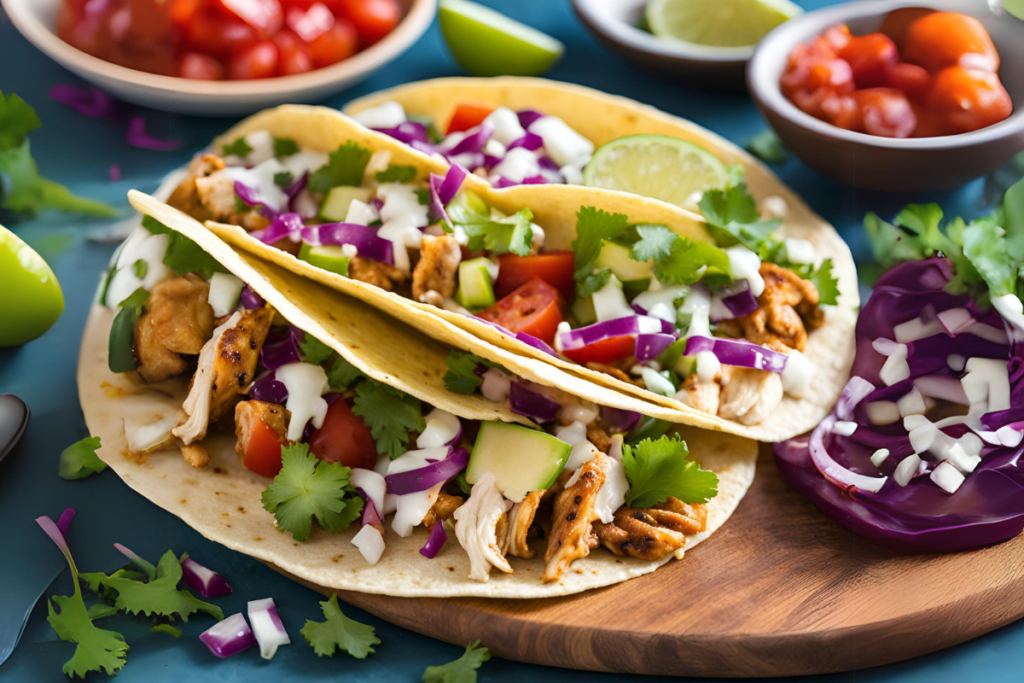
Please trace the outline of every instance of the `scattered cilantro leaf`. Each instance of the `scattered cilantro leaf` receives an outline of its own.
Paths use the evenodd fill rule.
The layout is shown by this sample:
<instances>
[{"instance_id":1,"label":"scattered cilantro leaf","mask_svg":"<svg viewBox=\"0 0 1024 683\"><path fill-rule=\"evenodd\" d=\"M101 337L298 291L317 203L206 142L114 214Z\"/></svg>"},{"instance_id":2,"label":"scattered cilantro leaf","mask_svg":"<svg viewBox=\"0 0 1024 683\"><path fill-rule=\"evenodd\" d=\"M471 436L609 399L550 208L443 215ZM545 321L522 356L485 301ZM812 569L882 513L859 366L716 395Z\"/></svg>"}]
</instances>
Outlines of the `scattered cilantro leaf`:
<instances>
[{"instance_id":1,"label":"scattered cilantro leaf","mask_svg":"<svg viewBox=\"0 0 1024 683\"><path fill-rule=\"evenodd\" d=\"M488 648L479 646L481 641L477 640L468 644L463 655L458 659L443 665L426 667L422 679L423 683L477 683L477 671L491 656Z\"/></svg>"},{"instance_id":2,"label":"scattered cilantro leaf","mask_svg":"<svg viewBox=\"0 0 1024 683\"><path fill-rule=\"evenodd\" d=\"M609 213L594 207L581 207L577 212L577 236L573 243L575 275L576 279L583 279L592 273L604 240L612 241L624 234L629 227L628 218L625 214Z\"/></svg>"},{"instance_id":3,"label":"scattered cilantro leaf","mask_svg":"<svg viewBox=\"0 0 1024 683\"><path fill-rule=\"evenodd\" d=\"M151 234L169 234L174 231L150 215L143 215L142 224Z\"/></svg>"},{"instance_id":4,"label":"scattered cilantro leaf","mask_svg":"<svg viewBox=\"0 0 1024 683\"><path fill-rule=\"evenodd\" d=\"M609 281L612 274L610 269L606 268L577 280L576 286L577 296L582 297L590 296L604 287Z\"/></svg>"},{"instance_id":5,"label":"scattered cilantro leaf","mask_svg":"<svg viewBox=\"0 0 1024 683\"><path fill-rule=\"evenodd\" d=\"M134 352L134 331L144 306L149 296L149 292L140 286L130 295L118 304L120 308L114 318L108 340L108 366L111 371L117 373L128 372L138 367Z\"/></svg>"},{"instance_id":6,"label":"scattered cilantro leaf","mask_svg":"<svg viewBox=\"0 0 1024 683\"><path fill-rule=\"evenodd\" d=\"M170 635L177 639L182 635L182 631L170 624L160 623L151 627L150 631L156 633L165 633Z\"/></svg>"},{"instance_id":7,"label":"scattered cilantro leaf","mask_svg":"<svg viewBox=\"0 0 1024 683\"><path fill-rule=\"evenodd\" d=\"M788 150L782 141L772 129L767 128L762 131L751 138L746 145L746 149L760 159L768 163L783 163L788 159L789 154Z\"/></svg>"},{"instance_id":8,"label":"scattered cilantro leaf","mask_svg":"<svg viewBox=\"0 0 1024 683\"><path fill-rule=\"evenodd\" d=\"M286 138L274 138L273 143L274 156L280 158L290 156L298 152L299 148L297 144L294 140Z\"/></svg>"},{"instance_id":9,"label":"scattered cilantro leaf","mask_svg":"<svg viewBox=\"0 0 1024 683\"><path fill-rule=\"evenodd\" d=\"M148 272L148 265L146 261L142 259L138 259L132 264L133 272L136 277L143 280Z\"/></svg>"},{"instance_id":10,"label":"scattered cilantro leaf","mask_svg":"<svg viewBox=\"0 0 1024 683\"><path fill-rule=\"evenodd\" d=\"M313 516L327 531L338 532L345 530L361 513L363 502L349 485L351 469L338 463L328 463L320 460L310 453L308 444L300 443L282 447L282 468L271 484L262 494L263 507L274 515L279 528L292 534L296 541L305 541L311 533Z\"/></svg>"},{"instance_id":11,"label":"scattered cilantro leaf","mask_svg":"<svg viewBox=\"0 0 1024 683\"><path fill-rule=\"evenodd\" d=\"M709 190L704 193L699 203L700 208L706 222L707 229L720 247L727 247L741 243L766 261L777 240L773 240L773 234L781 224L781 219L762 220L754 199L748 192L745 184L741 182L725 190Z\"/></svg>"},{"instance_id":12,"label":"scattered cilantro leaf","mask_svg":"<svg viewBox=\"0 0 1024 683\"><path fill-rule=\"evenodd\" d=\"M658 261L667 257L671 254L672 248L679 236L667 227L659 225L643 225L636 228L640 240L633 244L630 253L630 259L642 262L652 260Z\"/></svg>"},{"instance_id":13,"label":"scattered cilantro leaf","mask_svg":"<svg viewBox=\"0 0 1024 683\"><path fill-rule=\"evenodd\" d=\"M236 195L235 198L235 214L243 214L251 211L255 209L258 205L251 206L244 201L241 197Z\"/></svg>"},{"instance_id":14,"label":"scattered cilantro leaf","mask_svg":"<svg viewBox=\"0 0 1024 683\"><path fill-rule=\"evenodd\" d=\"M288 188L292 183L294 179L294 175L289 171L283 171L274 174L273 179L274 184L282 188Z\"/></svg>"},{"instance_id":15,"label":"scattered cilantro leaf","mask_svg":"<svg viewBox=\"0 0 1024 683\"><path fill-rule=\"evenodd\" d=\"M240 136L230 143L222 146L222 156L230 156L245 157L254 150L247 142L243 136Z\"/></svg>"},{"instance_id":16,"label":"scattered cilantro leaf","mask_svg":"<svg viewBox=\"0 0 1024 683\"><path fill-rule=\"evenodd\" d=\"M328 374L328 383L331 388L342 389L348 389L357 381L365 377L362 371L357 368L338 354L335 358Z\"/></svg>"},{"instance_id":17,"label":"scattered cilantro leaf","mask_svg":"<svg viewBox=\"0 0 1024 683\"><path fill-rule=\"evenodd\" d=\"M87 613L90 619L94 621L100 619L116 614L119 610L114 606L101 602L90 606Z\"/></svg>"},{"instance_id":18,"label":"scattered cilantro leaf","mask_svg":"<svg viewBox=\"0 0 1024 683\"><path fill-rule=\"evenodd\" d=\"M1009 254L1016 261L1024 261L1024 180L1020 180L1006 190L999 208L1002 226L1006 232L1006 241Z\"/></svg>"},{"instance_id":19,"label":"scattered cilantro leaf","mask_svg":"<svg viewBox=\"0 0 1024 683\"><path fill-rule=\"evenodd\" d=\"M838 285L838 279L832 273L833 262L831 258L826 258L819 267L802 276L813 284L817 290L819 295L819 303L827 305L836 305L838 302L838 297L840 293Z\"/></svg>"},{"instance_id":20,"label":"scattered cilantro leaf","mask_svg":"<svg viewBox=\"0 0 1024 683\"><path fill-rule=\"evenodd\" d=\"M421 189L414 190L414 193L417 197L418 203L422 206L426 206L430 204L429 188L423 188Z\"/></svg>"},{"instance_id":21,"label":"scattered cilantro leaf","mask_svg":"<svg viewBox=\"0 0 1024 683\"><path fill-rule=\"evenodd\" d=\"M60 477L71 480L85 478L92 474L101 472L107 468L107 464L98 457L95 452L102 444L99 436L90 436L75 443L64 449L60 455L58 471Z\"/></svg>"},{"instance_id":22,"label":"scattered cilantro leaf","mask_svg":"<svg viewBox=\"0 0 1024 683\"><path fill-rule=\"evenodd\" d=\"M12 93L5 97L0 91L0 149L11 149L20 147L28 134L41 126L41 121L33 107L16 94Z\"/></svg>"},{"instance_id":23,"label":"scattered cilantro leaf","mask_svg":"<svg viewBox=\"0 0 1024 683\"><path fill-rule=\"evenodd\" d=\"M510 216L494 220L489 216L477 214L462 207L454 206L449 214L453 223L462 227L469 239L468 248L475 251L485 249L494 254L513 253L523 257L530 253L533 234L531 222L533 214L527 209L523 209Z\"/></svg>"},{"instance_id":24,"label":"scattered cilantro leaf","mask_svg":"<svg viewBox=\"0 0 1024 683\"><path fill-rule=\"evenodd\" d=\"M668 285L683 285L704 281L712 288L732 283L731 269L728 256L725 251L708 242L696 241L686 238L678 238L673 242L669 255L655 263L654 272L659 281Z\"/></svg>"},{"instance_id":25,"label":"scattered cilantro leaf","mask_svg":"<svg viewBox=\"0 0 1024 683\"><path fill-rule=\"evenodd\" d=\"M396 182L403 183L411 181L415 178L417 172L415 167L411 166L390 165L383 171L378 172L375 177L377 181L381 183Z\"/></svg>"},{"instance_id":26,"label":"scattered cilantro leaf","mask_svg":"<svg viewBox=\"0 0 1024 683\"><path fill-rule=\"evenodd\" d=\"M634 446L623 445L623 463L630 488L625 504L638 508L647 508L665 501L670 495L686 503L705 503L717 494L719 480L714 472L701 469L697 463L688 459L688 449L685 442L676 437L662 436L656 440L645 439Z\"/></svg>"},{"instance_id":27,"label":"scattered cilantro leaf","mask_svg":"<svg viewBox=\"0 0 1024 683\"><path fill-rule=\"evenodd\" d=\"M117 216L117 210L108 204L74 195L64 186L40 176L37 164L31 153L30 139L24 139L19 147L5 148L0 144L0 174L5 180L0 186L0 207L6 210L7 222L30 217L39 211L50 209L103 217ZM6 132L0 126L0 137ZM0 102L4 98L0 92Z\"/></svg>"},{"instance_id":28,"label":"scattered cilantro leaf","mask_svg":"<svg viewBox=\"0 0 1024 683\"><path fill-rule=\"evenodd\" d=\"M467 496L471 495L472 490L472 486L468 484L466 479L465 470L463 470L457 475L456 479L456 483L463 494Z\"/></svg>"},{"instance_id":29,"label":"scattered cilantro leaf","mask_svg":"<svg viewBox=\"0 0 1024 683\"><path fill-rule=\"evenodd\" d=\"M445 361L448 370L443 379L446 386L450 391L467 394L474 393L482 384L482 378L476 372L477 368L483 363L483 359L473 354L452 350L448 355Z\"/></svg>"},{"instance_id":30,"label":"scattered cilantro leaf","mask_svg":"<svg viewBox=\"0 0 1024 683\"><path fill-rule=\"evenodd\" d=\"M162 262L181 276L190 273L197 273L207 280L216 272L228 273L224 266L195 242L182 234L177 232L170 232L167 251Z\"/></svg>"},{"instance_id":31,"label":"scattered cilantro leaf","mask_svg":"<svg viewBox=\"0 0 1024 683\"><path fill-rule=\"evenodd\" d=\"M312 335L306 332L303 341L299 342L300 361L314 365L320 365L329 359L334 353L333 349Z\"/></svg>"},{"instance_id":32,"label":"scattered cilantro leaf","mask_svg":"<svg viewBox=\"0 0 1024 683\"><path fill-rule=\"evenodd\" d=\"M370 151L352 141L348 141L330 154L328 163L313 173L309 179L308 188L311 192L324 193L337 186L359 186L362 182L363 175L370 158Z\"/></svg>"},{"instance_id":33,"label":"scattered cilantro leaf","mask_svg":"<svg viewBox=\"0 0 1024 683\"><path fill-rule=\"evenodd\" d=\"M318 656L333 656L337 648L358 659L364 659L367 655L375 652L374 646L382 642L376 637L374 627L354 621L343 614L338 604L337 594L332 594L328 601L319 603L326 619L325 623L308 620L300 631Z\"/></svg>"},{"instance_id":34,"label":"scattered cilantro leaf","mask_svg":"<svg viewBox=\"0 0 1024 683\"><path fill-rule=\"evenodd\" d=\"M1005 237L1005 230L998 225L995 218L991 216L973 221L962 230L963 254L973 265L988 286L990 293L993 297L1016 293L1018 265L1010 255Z\"/></svg>"},{"instance_id":35,"label":"scattered cilantro leaf","mask_svg":"<svg viewBox=\"0 0 1024 683\"><path fill-rule=\"evenodd\" d=\"M419 399L379 382L367 381L359 384L356 388L356 396L353 402L352 411L355 415L362 417L376 442L378 454L387 454L393 459L405 453L411 431L421 432L426 427Z\"/></svg>"}]
</instances>

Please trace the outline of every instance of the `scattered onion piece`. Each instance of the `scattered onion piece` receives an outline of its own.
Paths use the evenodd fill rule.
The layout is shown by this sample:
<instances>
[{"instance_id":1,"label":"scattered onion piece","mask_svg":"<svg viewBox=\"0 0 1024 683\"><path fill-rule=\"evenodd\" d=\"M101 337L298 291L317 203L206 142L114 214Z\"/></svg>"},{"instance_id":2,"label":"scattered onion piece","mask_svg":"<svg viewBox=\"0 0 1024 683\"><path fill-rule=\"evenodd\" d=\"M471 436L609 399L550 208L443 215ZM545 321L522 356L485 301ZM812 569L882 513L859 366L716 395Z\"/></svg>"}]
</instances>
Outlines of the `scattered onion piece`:
<instances>
[{"instance_id":1,"label":"scattered onion piece","mask_svg":"<svg viewBox=\"0 0 1024 683\"><path fill-rule=\"evenodd\" d=\"M96 118L109 117L115 114L116 104L112 98L103 91L93 87L85 88L78 88L66 84L58 83L51 90L49 94L52 99L73 109L83 115Z\"/></svg>"},{"instance_id":2,"label":"scattered onion piece","mask_svg":"<svg viewBox=\"0 0 1024 683\"><path fill-rule=\"evenodd\" d=\"M248 602L247 611L253 634L259 646L261 657L267 660L272 659L281 645L286 645L292 643L284 627L277 610L273 598L267 598Z\"/></svg>"},{"instance_id":3,"label":"scattered onion piece","mask_svg":"<svg viewBox=\"0 0 1024 683\"><path fill-rule=\"evenodd\" d=\"M441 549L447 540L447 535L443 528L444 524L443 520L437 520L425 545L419 550L420 554L429 559L433 559Z\"/></svg>"},{"instance_id":4,"label":"scattered onion piece","mask_svg":"<svg viewBox=\"0 0 1024 683\"><path fill-rule=\"evenodd\" d=\"M181 562L183 574L182 581L190 588L206 598L216 598L234 591L221 574L202 565L186 555Z\"/></svg>"},{"instance_id":5,"label":"scattered onion piece","mask_svg":"<svg viewBox=\"0 0 1024 683\"><path fill-rule=\"evenodd\" d=\"M219 622L200 635L199 638L215 656L222 658L226 658L242 652L256 644L256 639L245 618L241 613L236 613Z\"/></svg>"}]
</instances>

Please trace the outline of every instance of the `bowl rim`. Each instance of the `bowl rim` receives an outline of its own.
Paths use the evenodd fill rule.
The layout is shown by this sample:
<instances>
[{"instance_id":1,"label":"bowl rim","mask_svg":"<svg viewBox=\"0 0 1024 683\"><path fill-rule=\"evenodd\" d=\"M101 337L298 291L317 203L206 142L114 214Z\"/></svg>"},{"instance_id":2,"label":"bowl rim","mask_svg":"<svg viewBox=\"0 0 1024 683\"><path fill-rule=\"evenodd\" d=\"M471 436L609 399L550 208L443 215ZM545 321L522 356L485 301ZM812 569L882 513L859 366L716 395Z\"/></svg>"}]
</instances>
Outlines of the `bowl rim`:
<instances>
[{"instance_id":1,"label":"bowl rim","mask_svg":"<svg viewBox=\"0 0 1024 683\"><path fill-rule=\"evenodd\" d=\"M109 62L82 51L59 38L54 29L44 24L30 6L35 4L33 0L0 0L2 6L17 30L38 49L67 69L70 62L78 70L109 80L161 93L220 99L260 96L285 95L326 85L332 82L352 79L368 74L415 43L428 29L436 12L437 0L410 0L404 16L393 30L378 42L338 63L301 74L261 79L207 81L149 73Z\"/></svg>"},{"instance_id":2,"label":"bowl rim","mask_svg":"<svg viewBox=\"0 0 1024 683\"><path fill-rule=\"evenodd\" d=\"M843 129L812 116L798 108L782 94L776 67L784 63L793 45L807 38L799 36L808 24L825 26L850 20L876 16L903 7L951 4L949 0L858 0L851 2L810 11L791 19L777 27L761 40L747 66L746 78L749 91L759 106L784 119L788 122L820 137L881 149L898 150L947 150L985 144L1024 132L1024 102L1015 102L1013 111L1007 119L975 131L953 135L922 138L888 138Z\"/></svg>"}]
</instances>

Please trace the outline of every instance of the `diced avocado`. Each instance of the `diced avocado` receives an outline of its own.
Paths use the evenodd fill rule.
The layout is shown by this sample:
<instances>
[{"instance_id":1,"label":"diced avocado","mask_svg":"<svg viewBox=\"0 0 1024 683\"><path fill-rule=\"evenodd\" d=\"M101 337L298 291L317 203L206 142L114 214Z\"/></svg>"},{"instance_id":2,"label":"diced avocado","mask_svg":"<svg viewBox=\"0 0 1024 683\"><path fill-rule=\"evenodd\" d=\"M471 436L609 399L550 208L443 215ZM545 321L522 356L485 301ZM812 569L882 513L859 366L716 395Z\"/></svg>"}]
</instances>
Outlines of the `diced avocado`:
<instances>
[{"instance_id":1,"label":"diced avocado","mask_svg":"<svg viewBox=\"0 0 1024 683\"><path fill-rule=\"evenodd\" d=\"M578 326L586 326L597 322L597 318L592 296L578 297L573 303L571 309L572 313L576 320Z\"/></svg>"},{"instance_id":2,"label":"diced avocado","mask_svg":"<svg viewBox=\"0 0 1024 683\"><path fill-rule=\"evenodd\" d=\"M307 244L303 243L300 249L299 258L322 269L347 277L350 259L342 252L342 247L333 245L313 247Z\"/></svg>"},{"instance_id":3,"label":"diced avocado","mask_svg":"<svg viewBox=\"0 0 1024 683\"><path fill-rule=\"evenodd\" d=\"M459 191L447 206L459 206L472 213L484 216L489 215L490 208L486 202L477 194L469 190L464 189Z\"/></svg>"},{"instance_id":4,"label":"diced avocado","mask_svg":"<svg viewBox=\"0 0 1024 683\"><path fill-rule=\"evenodd\" d=\"M347 216L350 204L354 198L368 204L372 195L372 190L367 188L348 186L337 186L328 191L325 195L319 211L319 217L326 222L344 222Z\"/></svg>"},{"instance_id":5,"label":"diced avocado","mask_svg":"<svg viewBox=\"0 0 1024 683\"><path fill-rule=\"evenodd\" d=\"M680 378L685 379L696 372L696 356L687 356L680 356L671 369L678 374Z\"/></svg>"},{"instance_id":6,"label":"diced avocado","mask_svg":"<svg viewBox=\"0 0 1024 683\"><path fill-rule=\"evenodd\" d=\"M468 309L478 309L488 307L495 303L495 299L489 269L492 265L488 258L480 257L461 262L459 266L459 284L456 298L459 304Z\"/></svg>"},{"instance_id":7,"label":"diced avocado","mask_svg":"<svg viewBox=\"0 0 1024 683\"><path fill-rule=\"evenodd\" d=\"M505 497L514 502L519 502L531 491L546 490L553 484L565 465L571 450L571 445L544 432L513 424L498 422L483 422L481 426L471 454L466 473L466 479L469 484L474 484L487 472L494 474L496 487Z\"/></svg>"},{"instance_id":8,"label":"diced avocado","mask_svg":"<svg viewBox=\"0 0 1024 683\"><path fill-rule=\"evenodd\" d=\"M637 261L630 258L630 248L625 246L606 241L602 245L597 260L595 270L607 268L622 282L653 278L653 269L649 263Z\"/></svg>"}]
</instances>

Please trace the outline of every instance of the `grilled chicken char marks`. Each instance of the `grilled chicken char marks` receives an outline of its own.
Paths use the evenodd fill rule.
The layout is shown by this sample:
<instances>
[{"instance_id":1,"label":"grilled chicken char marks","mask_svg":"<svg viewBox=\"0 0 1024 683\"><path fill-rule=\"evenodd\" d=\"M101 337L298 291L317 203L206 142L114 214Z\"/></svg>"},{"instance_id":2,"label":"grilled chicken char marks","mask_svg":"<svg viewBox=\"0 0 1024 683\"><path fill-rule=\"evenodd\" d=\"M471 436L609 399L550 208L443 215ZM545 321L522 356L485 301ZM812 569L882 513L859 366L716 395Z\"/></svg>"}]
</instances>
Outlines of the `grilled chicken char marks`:
<instances>
[{"instance_id":1,"label":"grilled chicken char marks","mask_svg":"<svg viewBox=\"0 0 1024 683\"><path fill-rule=\"evenodd\" d=\"M587 556L590 550L599 546L599 541L591 528L598 515L594 509L597 496L606 479L611 460L608 456L601 454L584 464L576 481L561 492L555 500L552 517L552 528L547 549L544 557L546 564L542 580L547 583L559 580L574 560Z\"/></svg>"},{"instance_id":2,"label":"grilled chicken char marks","mask_svg":"<svg viewBox=\"0 0 1024 683\"><path fill-rule=\"evenodd\" d=\"M242 396L253 378L261 349L269 332L274 315L273 309L266 307L246 311L236 325L224 332L218 344L217 353L214 363L214 375L211 393L210 421L215 422L228 413L233 407L237 399Z\"/></svg>"},{"instance_id":3,"label":"grilled chicken char marks","mask_svg":"<svg viewBox=\"0 0 1024 683\"><path fill-rule=\"evenodd\" d=\"M636 509L625 506L616 511L612 524L594 523L594 531L603 546L615 554L646 560L658 560L685 546L687 534L700 533L706 529L707 509L704 504L686 504L671 496L665 502L648 509Z\"/></svg>"},{"instance_id":4,"label":"grilled chicken char marks","mask_svg":"<svg viewBox=\"0 0 1024 683\"><path fill-rule=\"evenodd\" d=\"M208 302L209 284L192 273L156 284L152 289L135 330L135 351L139 361L139 375L148 382L158 382L183 373L188 367L188 362L181 355L197 355L212 335L214 327L213 311Z\"/></svg>"}]
</instances>

